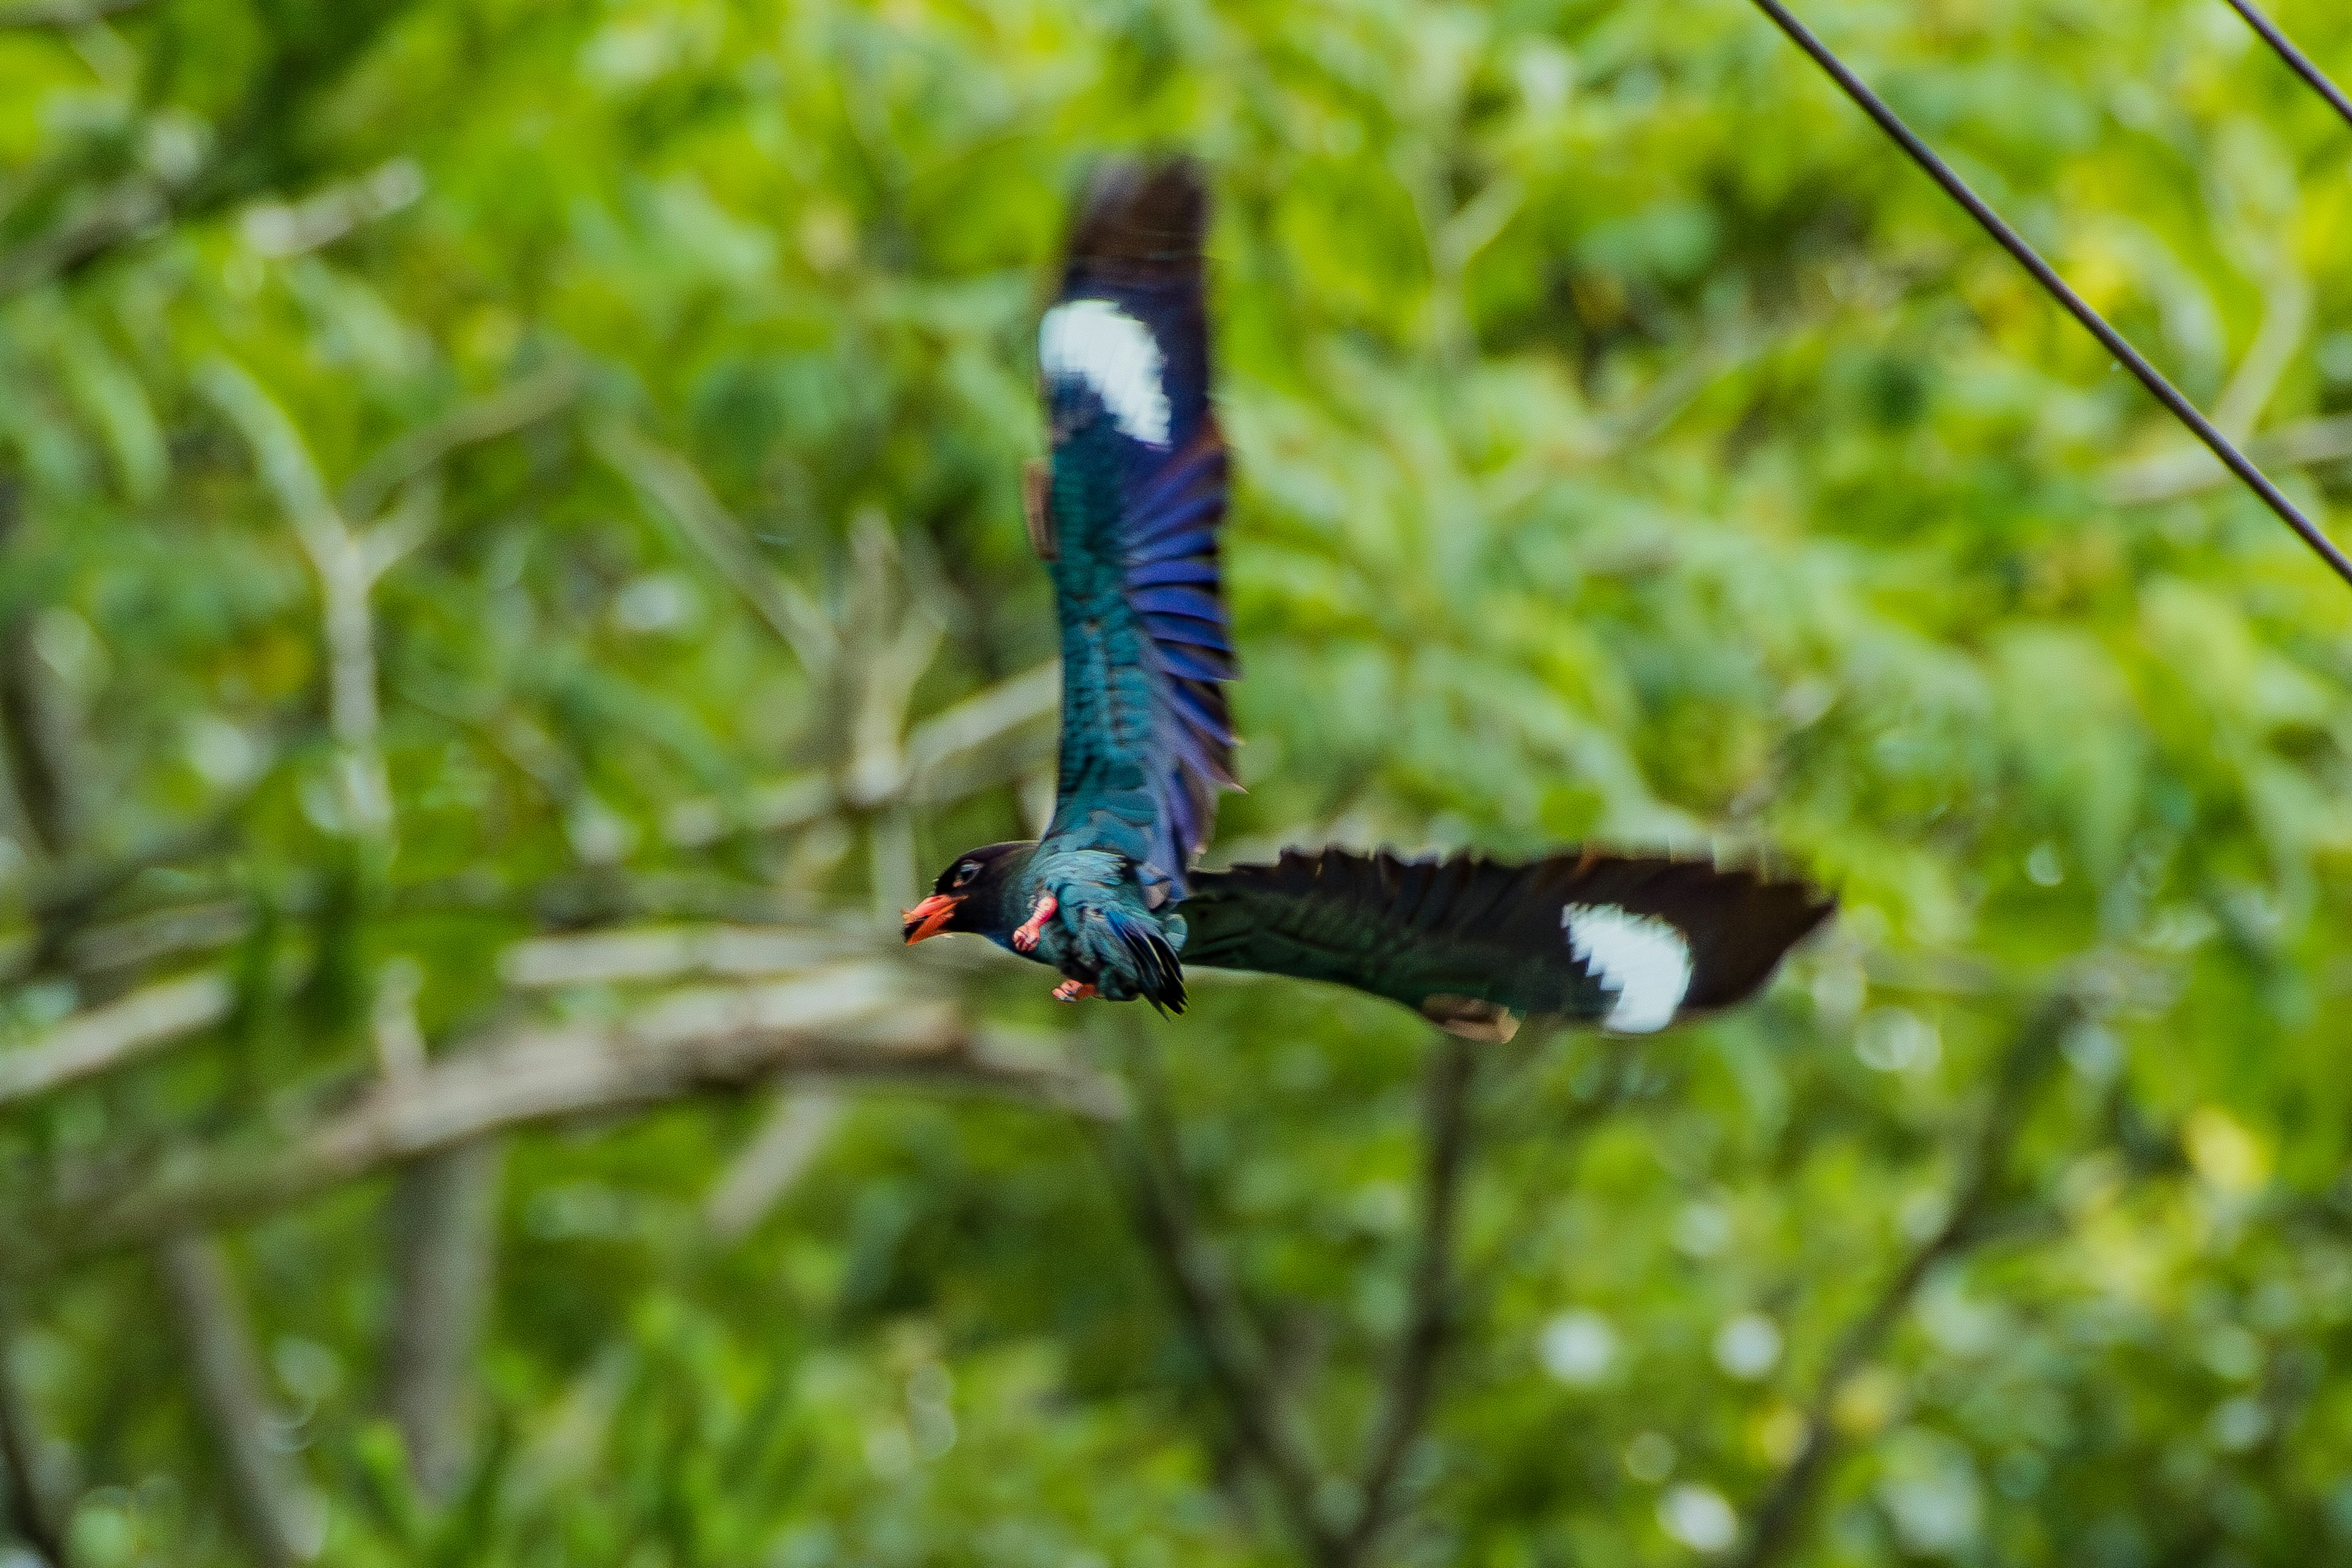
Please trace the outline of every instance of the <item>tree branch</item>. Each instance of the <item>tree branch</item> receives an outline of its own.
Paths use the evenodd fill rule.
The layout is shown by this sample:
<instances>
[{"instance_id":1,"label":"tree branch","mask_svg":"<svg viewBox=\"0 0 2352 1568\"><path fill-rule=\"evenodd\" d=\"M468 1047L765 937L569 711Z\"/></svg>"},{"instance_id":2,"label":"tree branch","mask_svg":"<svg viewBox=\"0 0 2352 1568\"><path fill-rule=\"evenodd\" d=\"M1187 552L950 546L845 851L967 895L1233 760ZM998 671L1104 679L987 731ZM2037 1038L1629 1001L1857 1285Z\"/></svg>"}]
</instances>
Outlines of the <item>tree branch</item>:
<instances>
[{"instance_id":1,"label":"tree branch","mask_svg":"<svg viewBox=\"0 0 2352 1568\"><path fill-rule=\"evenodd\" d=\"M2192 497L2221 489L2232 482L2231 475L2207 452L2199 448L2183 448L2110 469L2102 483L2104 499L2115 505L2148 504ZM2272 468L2310 468L2352 458L2352 416L2291 421L2248 443L2247 451L2255 461Z\"/></svg>"},{"instance_id":2,"label":"tree branch","mask_svg":"<svg viewBox=\"0 0 2352 1568\"><path fill-rule=\"evenodd\" d=\"M1286 1521L1310 1561L1323 1568L1352 1568L1369 1561L1401 1510L1398 1482L1433 1401L1439 1366L1461 1318L1454 1262L1461 1194L1470 1151L1470 1103L1479 1047L1448 1035L1433 1047L1423 1094L1423 1159L1419 1224L1412 1259L1406 1321L1391 1352L1355 1489L1360 1501L1344 1529L1328 1521L1321 1469L1258 1344L1237 1291L1192 1216L1181 1186L1163 1089L1149 1058L1138 1062L1144 1115L1113 1150L1139 1232L1172 1287L1178 1310L1200 1351L1243 1450L1266 1479Z\"/></svg>"},{"instance_id":3,"label":"tree branch","mask_svg":"<svg viewBox=\"0 0 2352 1568\"><path fill-rule=\"evenodd\" d=\"M1323 1478L1302 1431L1268 1370L1231 1280L1193 1220L1177 1173L1164 1094L1155 1066L1139 1053L1140 1124L1103 1143L1106 1158L1118 1175L1139 1236L1169 1282L1177 1308L1199 1351L1243 1450L1266 1479L1279 1508L1309 1560L1320 1568L1343 1568L1351 1561L1340 1534L1323 1518L1320 1503Z\"/></svg>"},{"instance_id":4,"label":"tree branch","mask_svg":"<svg viewBox=\"0 0 2352 1568\"><path fill-rule=\"evenodd\" d=\"M745 978L787 974L876 950L871 937L814 927L673 926L632 927L536 937L516 942L502 952L498 964L504 983L519 990L545 990L604 984L667 983L690 977Z\"/></svg>"},{"instance_id":5,"label":"tree branch","mask_svg":"<svg viewBox=\"0 0 2352 1568\"><path fill-rule=\"evenodd\" d=\"M0 629L0 725L4 725L11 783L24 823L40 853L52 857L62 854L76 836L72 724L68 714L33 641L30 614L20 614Z\"/></svg>"},{"instance_id":6,"label":"tree branch","mask_svg":"<svg viewBox=\"0 0 2352 1568\"><path fill-rule=\"evenodd\" d=\"M163 185L147 174L127 176L104 189L61 224L0 254L0 301L80 268L167 222L173 212L173 199Z\"/></svg>"},{"instance_id":7,"label":"tree branch","mask_svg":"<svg viewBox=\"0 0 2352 1568\"><path fill-rule=\"evenodd\" d=\"M336 85L403 5L353 1L335 9L346 24L325 34L310 28L266 32L267 51L247 76L244 95L216 119L217 138L211 152L159 173L132 174L110 184L74 206L62 223L0 254L0 300L84 269L169 224L203 217L278 184L292 183L314 173L311 153L293 131L306 123L311 102ZM68 28L131 8L147 0L18 0L14 11L0 11L0 25L12 16L21 25Z\"/></svg>"},{"instance_id":8,"label":"tree branch","mask_svg":"<svg viewBox=\"0 0 2352 1568\"><path fill-rule=\"evenodd\" d=\"M100 908L150 870L176 864L206 853L229 842L243 800L233 802L206 822L161 837L119 858L77 859L35 879L28 901L34 929L29 939L0 949L0 984L12 984L59 968L77 966L75 938L94 921Z\"/></svg>"},{"instance_id":9,"label":"tree branch","mask_svg":"<svg viewBox=\"0 0 2352 1568\"><path fill-rule=\"evenodd\" d=\"M0 8L0 32L37 30L71 31L147 6L152 0L35 0Z\"/></svg>"},{"instance_id":10,"label":"tree branch","mask_svg":"<svg viewBox=\"0 0 2352 1568\"><path fill-rule=\"evenodd\" d=\"M1732 1563L1734 1568L1768 1568L1785 1557L1836 1452L1832 1411L1843 1391L1878 1352L1934 1268L1979 1242L1986 1214L2031 1096L2064 1036L2083 1016L2082 1004L2069 992L2045 1000L2024 1025L2004 1056L1991 1097L1962 1162L1945 1219L1937 1230L1911 1251L1867 1309L1839 1335L1804 1413L1804 1434L1796 1454L1753 1511L1755 1525Z\"/></svg>"},{"instance_id":11,"label":"tree branch","mask_svg":"<svg viewBox=\"0 0 2352 1568\"><path fill-rule=\"evenodd\" d=\"M402 1436L410 1474L423 1495L436 1501L446 1497L461 1474L466 1461L465 1395L474 1378L477 1352L492 1289L502 1160L499 1141L486 1135L429 1156L403 1169L391 1204L395 1302L391 1317L388 1403Z\"/></svg>"},{"instance_id":12,"label":"tree branch","mask_svg":"<svg viewBox=\"0 0 2352 1568\"><path fill-rule=\"evenodd\" d=\"M337 495L341 513L347 518L374 518L395 489L461 448L508 436L555 416L575 401L587 383L584 367L566 362L521 379L480 400L462 405L443 417L410 430L380 449L346 479Z\"/></svg>"},{"instance_id":13,"label":"tree branch","mask_svg":"<svg viewBox=\"0 0 2352 1568\"><path fill-rule=\"evenodd\" d=\"M42 1471L36 1427L20 1394L6 1355L14 1338L5 1311L0 1311L0 1467L5 1467L7 1528L49 1568L70 1568L69 1550L62 1526L53 1514Z\"/></svg>"},{"instance_id":14,"label":"tree branch","mask_svg":"<svg viewBox=\"0 0 2352 1568\"><path fill-rule=\"evenodd\" d=\"M262 201L246 208L237 226L246 246L259 256L274 258L295 257L330 246L363 225L389 216L420 199L425 189L423 171L413 159L401 155L351 179L336 182L299 201ZM369 510L350 510L350 515L369 516Z\"/></svg>"},{"instance_id":15,"label":"tree branch","mask_svg":"<svg viewBox=\"0 0 2352 1568\"><path fill-rule=\"evenodd\" d=\"M1398 1481L1404 1459L1422 1429L1432 1404L1439 1363L1460 1318L1453 1261L1462 1187L1471 1143L1470 1103L1479 1047L1450 1033L1439 1037L1431 1055L1424 1094L1424 1144L1419 1229L1412 1268L1408 1316L1393 1354L1359 1481L1360 1510L1342 1544L1342 1559L1354 1563L1366 1561L1399 1510Z\"/></svg>"},{"instance_id":16,"label":"tree branch","mask_svg":"<svg viewBox=\"0 0 2352 1568\"><path fill-rule=\"evenodd\" d=\"M780 1093L772 1113L750 1142L730 1163L704 1203L705 1222L720 1239L733 1243L750 1233L817 1159L844 1110L841 1097L823 1090L788 1089Z\"/></svg>"},{"instance_id":17,"label":"tree branch","mask_svg":"<svg viewBox=\"0 0 2352 1568\"><path fill-rule=\"evenodd\" d=\"M394 803L378 743L379 714L378 676L371 594L387 560L351 526L331 500L317 466L289 416L248 372L226 358L215 358L198 373L202 388L250 444L263 480L278 500L319 580L328 656L330 721L342 754L341 786L349 829L362 836L381 835L391 827Z\"/></svg>"},{"instance_id":18,"label":"tree branch","mask_svg":"<svg viewBox=\"0 0 2352 1568\"><path fill-rule=\"evenodd\" d=\"M824 616L801 592L768 568L743 531L688 461L616 423L597 431L593 442L597 453L719 571L811 672L829 668L838 638Z\"/></svg>"},{"instance_id":19,"label":"tree branch","mask_svg":"<svg viewBox=\"0 0 2352 1568\"><path fill-rule=\"evenodd\" d=\"M614 1025L518 1028L401 1079L373 1079L345 1109L319 1117L267 1151L182 1150L148 1183L87 1194L67 1194L0 1226L0 1256L12 1274L53 1271L121 1249L272 1212L352 1180L500 1131L638 1111L701 1094L736 1091L782 1074L883 1082L1009 1098L1099 1121L1119 1118L1124 1105L1115 1083L1001 1035L973 1030L944 1005L908 1005L903 965L849 964L775 984L678 992Z\"/></svg>"},{"instance_id":20,"label":"tree branch","mask_svg":"<svg viewBox=\"0 0 2352 1568\"><path fill-rule=\"evenodd\" d=\"M673 843L690 848L709 845L736 827L761 833L790 832L841 809L870 809L901 799L919 805L951 802L1008 780L1051 755L1050 731L1024 732L1055 715L1060 698L1061 676L1057 659L1008 679L912 726L907 734L901 772L888 778L840 781L814 773L782 781L754 792L740 809L714 797L684 801L668 813L665 832Z\"/></svg>"},{"instance_id":21,"label":"tree branch","mask_svg":"<svg viewBox=\"0 0 2352 1568\"><path fill-rule=\"evenodd\" d=\"M147 987L111 1003L74 1015L32 1043L0 1054L0 1109L140 1061L169 1044L226 1018L235 1002L234 989L225 975L204 971Z\"/></svg>"},{"instance_id":22,"label":"tree branch","mask_svg":"<svg viewBox=\"0 0 2352 1568\"><path fill-rule=\"evenodd\" d=\"M290 1458L268 1439L274 1417L252 1331L227 1261L215 1242L202 1236L174 1236L157 1250L158 1266L183 1346L199 1414L220 1449L236 1513L254 1553L271 1568L287 1568L316 1556L323 1524L320 1506Z\"/></svg>"}]
</instances>

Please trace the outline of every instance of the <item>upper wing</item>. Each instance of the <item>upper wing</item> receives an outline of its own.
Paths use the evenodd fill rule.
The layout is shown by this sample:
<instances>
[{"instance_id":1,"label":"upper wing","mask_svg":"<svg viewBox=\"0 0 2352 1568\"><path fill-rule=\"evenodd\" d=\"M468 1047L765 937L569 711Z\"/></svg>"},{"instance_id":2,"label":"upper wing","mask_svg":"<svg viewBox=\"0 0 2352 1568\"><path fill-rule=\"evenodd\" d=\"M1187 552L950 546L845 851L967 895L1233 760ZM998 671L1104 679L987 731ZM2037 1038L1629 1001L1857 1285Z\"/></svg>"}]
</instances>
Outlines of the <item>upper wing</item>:
<instances>
[{"instance_id":1,"label":"upper wing","mask_svg":"<svg viewBox=\"0 0 2352 1568\"><path fill-rule=\"evenodd\" d=\"M1222 685L1235 675L1222 595L1217 538L1226 502L1226 455L1208 402L1210 378L1201 251L1208 202L1200 174L1189 162L1109 165L1092 181L1071 232L1061 287L1039 330L1040 372L1052 420L1053 462L1040 532L1056 589L1065 663L1058 800L1049 833L1118 852L1143 868L1144 879L1181 896L1190 861L1209 839L1218 788L1231 785L1232 731Z\"/></svg>"},{"instance_id":2,"label":"upper wing","mask_svg":"<svg viewBox=\"0 0 2352 1568\"><path fill-rule=\"evenodd\" d=\"M1404 1003L1460 1034L1507 1037L1520 1015L1552 1015L1590 1021L1623 1033L1651 1032L1690 1014L1737 1003L1760 986L1790 947L1829 916L1835 900L1811 885L1703 861L1582 853L1512 867L1466 856L1417 861L1331 850L1284 853L1279 862L1198 874L1183 911L1189 930L1181 957L1186 965L1241 969L1334 982Z\"/></svg>"}]
</instances>

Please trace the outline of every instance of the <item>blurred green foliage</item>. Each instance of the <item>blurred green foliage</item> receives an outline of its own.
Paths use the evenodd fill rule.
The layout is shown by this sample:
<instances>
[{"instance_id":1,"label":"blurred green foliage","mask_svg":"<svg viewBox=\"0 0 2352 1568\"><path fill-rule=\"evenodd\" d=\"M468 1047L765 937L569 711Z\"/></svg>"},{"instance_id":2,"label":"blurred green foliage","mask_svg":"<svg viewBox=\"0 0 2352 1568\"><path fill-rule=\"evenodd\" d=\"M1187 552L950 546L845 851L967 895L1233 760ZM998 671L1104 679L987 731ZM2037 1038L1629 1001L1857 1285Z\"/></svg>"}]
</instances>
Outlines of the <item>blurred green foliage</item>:
<instances>
[{"instance_id":1,"label":"blurred green foliage","mask_svg":"<svg viewBox=\"0 0 2352 1568\"><path fill-rule=\"evenodd\" d=\"M1041 449L1028 334L1074 176L1100 149L1181 143L1213 168L1222 403L1240 480L1226 555L1243 656L1244 795L1224 808L1221 855L1328 839L1524 852L1573 839L1776 851L1841 889L1843 917L1758 1006L1659 1041L1526 1037L1481 1064L1462 1228L1460 1321L1383 1552L1410 1563L1675 1564L1748 1539L1779 1487L1807 1503L1771 1560L1826 1563L2297 1563L2352 1554L2352 600L1744 5L1086 0L158 0L72 26L0 10L0 709L7 748L5 1048L37 1050L63 1019L190 972L225 975L231 1002L139 1064L0 1108L5 1205L24 1217L202 1151L261 1150L394 1062L398 996L436 1058L514 1020L607 1018L643 985L520 990L499 953L538 931L730 921L887 945L891 911L948 852L1018 832L1052 758L1032 672L1054 647L1048 595L1020 528L1020 468ZM877 1094L821 1131L805 1173L732 1235L710 1205L771 1111L759 1095L513 1135L496 1205L490 1318L467 1361L457 1470L422 1485L393 1421L396 1290L381 1173L225 1231L272 1414L325 1562L362 1564L1236 1564L1294 1561L1294 1540L1120 1194L1111 1142L1051 1110ZM1811 20L2191 394L2327 514L2352 437L2352 141L2217 2L1816 0ZM928 983L1108 1071L1165 1070L1178 1164L1308 1442L1346 1475L1409 1310L1424 1029L1382 1005L1278 984L1204 984L1188 1017L1047 1005L1039 973L944 958ZM152 1259L137 1249L9 1281L9 1379L75 1563L258 1561ZM2340 77L2352 73L2352 13L2281 0L2279 19ZM928 719L992 693L1003 721L951 767ZM2045 995L2093 996L2046 1062L2018 1045Z\"/></svg>"}]
</instances>

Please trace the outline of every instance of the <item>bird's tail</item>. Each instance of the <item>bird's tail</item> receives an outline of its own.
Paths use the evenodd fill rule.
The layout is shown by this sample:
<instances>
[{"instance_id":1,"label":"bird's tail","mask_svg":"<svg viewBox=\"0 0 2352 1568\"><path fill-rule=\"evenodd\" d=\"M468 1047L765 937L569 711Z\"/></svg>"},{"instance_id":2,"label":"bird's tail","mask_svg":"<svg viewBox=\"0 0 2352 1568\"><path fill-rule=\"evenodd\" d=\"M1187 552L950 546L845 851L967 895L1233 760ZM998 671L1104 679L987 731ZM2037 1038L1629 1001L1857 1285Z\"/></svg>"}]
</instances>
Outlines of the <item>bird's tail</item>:
<instances>
[{"instance_id":1,"label":"bird's tail","mask_svg":"<svg viewBox=\"0 0 2352 1568\"><path fill-rule=\"evenodd\" d=\"M1186 994L1181 966L1176 950L1151 922L1115 909L1106 911L1111 929L1125 947L1138 976L1139 994L1165 1013L1182 1014L1186 1005Z\"/></svg>"},{"instance_id":2,"label":"bird's tail","mask_svg":"<svg viewBox=\"0 0 2352 1568\"><path fill-rule=\"evenodd\" d=\"M1706 860L1578 852L1517 866L1465 855L1418 861L1331 849L1284 853L1277 863L1198 873L1181 910L1188 923L1184 963L1330 981L1411 1005L1454 1033L1507 1039L1524 1016L1546 1014L1636 1034L1744 999L1762 984L1789 949L1832 913L1835 900L1809 883Z\"/></svg>"}]
</instances>

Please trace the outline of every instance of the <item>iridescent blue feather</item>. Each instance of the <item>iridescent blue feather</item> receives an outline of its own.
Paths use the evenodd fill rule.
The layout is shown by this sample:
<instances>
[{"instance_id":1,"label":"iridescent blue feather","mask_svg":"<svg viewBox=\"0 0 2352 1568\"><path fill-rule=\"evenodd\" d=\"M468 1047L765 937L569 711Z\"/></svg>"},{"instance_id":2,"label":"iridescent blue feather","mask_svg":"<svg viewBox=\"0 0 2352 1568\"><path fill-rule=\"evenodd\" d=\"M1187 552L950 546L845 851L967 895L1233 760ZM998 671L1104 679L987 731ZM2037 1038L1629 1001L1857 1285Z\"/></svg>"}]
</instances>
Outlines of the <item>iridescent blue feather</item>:
<instances>
[{"instance_id":1,"label":"iridescent blue feather","mask_svg":"<svg viewBox=\"0 0 2352 1568\"><path fill-rule=\"evenodd\" d=\"M1210 375L1201 247L1207 203L1197 171L1181 161L1150 168L1118 165L1096 180L1074 227L1061 289L1040 330L1041 375L1053 422L1054 464L1047 497L1057 550L1052 567L1063 631L1065 674L1059 795L1046 845L1114 848L1139 863L1143 879L1181 898L1189 865L1211 836L1217 791L1233 785L1231 726L1223 687L1237 674L1221 589L1219 531L1226 504L1227 459L1208 400Z\"/></svg>"}]
</instances>

